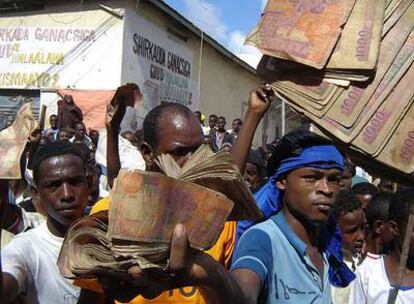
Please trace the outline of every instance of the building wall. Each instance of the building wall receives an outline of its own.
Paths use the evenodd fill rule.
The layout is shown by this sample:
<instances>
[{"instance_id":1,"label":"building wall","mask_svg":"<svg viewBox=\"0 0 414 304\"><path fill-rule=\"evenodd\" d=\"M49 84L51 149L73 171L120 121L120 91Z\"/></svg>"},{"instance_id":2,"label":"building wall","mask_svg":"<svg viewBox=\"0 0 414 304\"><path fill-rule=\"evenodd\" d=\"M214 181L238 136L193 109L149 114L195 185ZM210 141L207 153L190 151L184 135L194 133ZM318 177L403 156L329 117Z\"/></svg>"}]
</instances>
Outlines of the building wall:
<instances>
[{"instance_id":1,"label":"building wall","mask_svg":"<svg viewBox=\"0 0 414 304\"><path fill-rule=\"evenodd\" d=\"M232 120L243 116L247 106L248 97L251 90L260 85L260 81L257 76L248 71L232 60L221 53L204 40L203 44L200 64L200 54L201 38L196 35L185 27L151 4L141 0L137 6L135 2L131 1L126 6L125 10L129 9L142 16L159 28L169 33L170 37L175 40L186 48L190 49L192 53L192 76L196 84L195 102L191 105L192 110L199 110L207 117L212 113L226 117L227 121L227 128L230 128ZM124 64L122 78L122 82L130 81L134 79L128 66L128 60L124 60ZM261 144L261 127L259 127L254 142L256 147ZM124 42L124 56L131 47Z\"/></svg>"}]
</instances>

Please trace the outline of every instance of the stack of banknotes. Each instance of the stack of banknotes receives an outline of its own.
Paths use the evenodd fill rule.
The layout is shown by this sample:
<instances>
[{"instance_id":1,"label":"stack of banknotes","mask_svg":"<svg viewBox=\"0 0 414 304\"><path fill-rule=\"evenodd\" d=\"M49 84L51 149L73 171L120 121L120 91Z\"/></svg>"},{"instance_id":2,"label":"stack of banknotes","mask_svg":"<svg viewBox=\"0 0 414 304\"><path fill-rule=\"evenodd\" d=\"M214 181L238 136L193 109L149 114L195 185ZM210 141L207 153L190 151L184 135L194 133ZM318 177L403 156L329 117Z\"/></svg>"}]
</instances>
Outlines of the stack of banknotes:
<instances>
[{"instance_id":1,"label":"stack of banknotes","mask_svg":"<svg viewBox=\"0 0 414 304\"><path fill-rule=\"evenodd\" d=\"M109 211L105 211L82 218L71 226L65 237L58 261L58 265L62 275L68 278L88 279L110 274L125 275L131 266L137 265L144 269L161 273L168 265L169 250L173 231L176 223L185 224L190 247L197 250L206 250L213 246L219 237L226 221L247 219L258 220L263 217L237 167L232 160L229 153L224 151L214 154L208 146L201 146L191 157L181 169L170 154L160 156L157 161L161 173L136 170L121 169L115 181L111 193Z\"/></svg>"},{"instance_id":2,"label":"stack of banknotes","mask_svg":"<svg viewBox=\"0 0 414 304\"><path fill-rule=\"evenodd\" d=\"M287 102L298 112L303 114L311 120L318 132L338 140L357 161L384 171L384 164L389 169L388 173L406 179L414 172L414 83L414 1L398 0L373 0L313 1L300 0L296 1L269 0L259 24L246 39L247 43L252 44L262 51L264 55L258 67L258 73L262 78L271 83L277 95Z\"/></svg>"}]
</instances>

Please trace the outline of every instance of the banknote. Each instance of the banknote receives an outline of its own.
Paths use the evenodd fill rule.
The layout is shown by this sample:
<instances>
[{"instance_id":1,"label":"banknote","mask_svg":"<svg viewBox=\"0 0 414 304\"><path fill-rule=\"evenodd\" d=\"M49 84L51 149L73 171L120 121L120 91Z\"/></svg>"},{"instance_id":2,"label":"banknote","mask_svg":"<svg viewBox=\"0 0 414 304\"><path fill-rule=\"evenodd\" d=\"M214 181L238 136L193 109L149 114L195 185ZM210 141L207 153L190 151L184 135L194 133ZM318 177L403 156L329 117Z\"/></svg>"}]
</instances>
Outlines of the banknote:
<instances>
[{"instance_id":1,"label":"banknote","mask_svg":"<svg viewBox=\"0 0 414 304\"><path fill-rule=\"evenodd\" d=\"M394 11L385 22L383 27L382 36L384 37L389 31L396 23L401 17L414 0L402 0L399 4Z\"/></svg>"},{"instance_id":2,"label":"banknote","mask_svg":"<svg viewBox=\"0 0 414 304\"><path fill-rule=\"evenodd\" d=\"M385 0L357 0L348 21L344 28L340 38L326 67L328 69L362 69L371 70L375 68L377 63L383 25L384 10Z\"/></svg>"},{"instance_id":3,"label":"banknote","mask_svg":"<svg viewBox=\"0 0 414 304\"><path fill-rule=\"evenodd\" d=\"M403 0L394 0L392 1L391 1L387 7L386 7L384 15L384 21L387 21L391 16Z\"/></svg>"},{"instance_id":4,"label":"banknote","mask_svg":"<svg viewBox=\"0 0 414 304\"><path fill-rule=\"evenodd\" d=\"M359 134L362 129L391 91L404 75L414 60L414 32L412 32L403 46L388 70L376 88L369 101L362 111L353 127L347 128L335 121L324 118L320 119L314 116L308 117L311 119L316 119L315 122L343 141L345 142L349 142L355 138Z\"/></svg>"},{"instance_id":5,"label":"banknote","mask_svg":"<svg viewBox=\"0 0 414 304\"><path fill-rule=\"evenodd\" d=\"M339 99L326 115L327 118L340 124L347 128L352 127L356 121L362 110L374 92L376 88L400 51L414 27L414 4L412 4L400 20L400 21L389 33L384 39L381 44L380 53L377 70L375 76L372 80L365 83L357 83L345 90L341 97Z\"/></svg>"},{"instance_id":6,"label":"banknote","mask_svg":"<svg viewBox=\"0 0 414 304\"><path fill-rule=\"evenodd\" d=\"M12 125L0 132L0 178L5 179L21 179L21 174L20 161L28 139L30 134L33 132L37 125L30 108L31 104L27 102L18 112Z\"/></svg>"},{"instance_id":7,"label":"banknote","mask_svg":"<svg viewBox=\"0 0 414 304\"><path fill-rule=\"evenodd\" d=\"M406 173L410 173L414 172L414 105L412 101L411 101L409 110L401 121L396 130L378 157L378 160L399 170Z\"/></svg>"},{"instance_id":8,"label":"banknote","mask_svg":"<svg viewBox=\"0 0 414 304\"><path fill-rule=\"evenodd\" d=\"M321 0L311 1L301 0L297 1L269 0L266 7L262 18L259 24L246 39L246 43L254 45L265 54L302 63L321 70L326 64L339 38L342 28L347 21L356 0L330 1Z\"/></svg>"},{"instance_id":9,"label":"banknote","mask_svg":"<svg viewBox=\"0 0 414 304\"><path fill-rule=\"evenodd\" d=\"M377 110L356 138L352 142L352 144L370 154L375 154L382 144L387 141L387 135L392 134L395 128L398 125L397 120L404 114L410 103L414 94L413 84L414 82L414 65L411 65L408 71L396 86L391 93Z\"/></svg>"},{"instance_id":10,"label":"banknote","mask_svg":"<svg viewBox=\"0 0 414 304\"><path fill-rule=\"evenodd\" d=\"M181 223L185 225L188 233L190 245L194 248L201 250L210 248L217 240L226 221L233 207L234 203L224 195L213 190L191 183L177 180L162 174L135 170L127 170L121 169L116 180L116 192L111 194L111 201L110 216L111 220L108 226L108 236L112 239L138 242L167 244L171 242L172 233L175 225Z\"/></svg>"}]
</instances>

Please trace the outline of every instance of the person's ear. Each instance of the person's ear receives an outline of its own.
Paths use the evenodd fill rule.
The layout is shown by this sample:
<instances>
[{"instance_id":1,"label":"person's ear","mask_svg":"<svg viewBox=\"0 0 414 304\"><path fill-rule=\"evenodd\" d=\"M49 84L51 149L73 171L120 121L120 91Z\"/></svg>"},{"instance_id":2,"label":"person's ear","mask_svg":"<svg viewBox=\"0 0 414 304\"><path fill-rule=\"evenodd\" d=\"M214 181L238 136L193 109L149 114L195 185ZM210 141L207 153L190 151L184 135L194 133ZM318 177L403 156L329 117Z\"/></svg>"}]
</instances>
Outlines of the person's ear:
<instances>
[{"instance_id":1,"label":"person's ear","mask_svg":"<svg viewBox=\"0 0 414 304\"><path fill-rule=\"evenodd\" d=\"M140 148L141 153L145 161L147 168L150 168L154 166L154 152L150 145L146 142L142 142Z\"/></svg>"},{"instance_id":2,"label":"person's ear","mask_svg":"<svg viewBox=\"0 0 414 304\"><path fill-rule=\"evenodd\" d=\"M276 186L279 190L283 190L282 191L286 189L287 181L285 177L281 178L276 182Z\"/></svg>"},{"instance_id":3,"label":"person's ear","mask_svg":"<svg viewBox=\"0 0 414 304\"><path fill-rule=\"evenodd\" d=\"M389 230L393 237L393 238L397 238L398 237L400 233L397 223L394 221L389 221L387 225L388 226L388 230Z\"/></svg>"}]
</instances>

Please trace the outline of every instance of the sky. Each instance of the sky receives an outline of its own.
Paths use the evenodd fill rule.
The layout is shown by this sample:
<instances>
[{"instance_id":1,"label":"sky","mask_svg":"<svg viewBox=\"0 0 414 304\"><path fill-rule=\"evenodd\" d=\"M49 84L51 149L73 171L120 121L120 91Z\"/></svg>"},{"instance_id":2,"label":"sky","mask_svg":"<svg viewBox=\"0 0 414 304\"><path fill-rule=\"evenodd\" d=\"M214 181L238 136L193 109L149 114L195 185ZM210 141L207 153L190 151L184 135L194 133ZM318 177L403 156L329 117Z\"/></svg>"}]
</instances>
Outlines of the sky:
<instances>
[{"instance_id":1,"label":"sky","mask_svg":"<svg viewBox=\"0 0 414 304\"><path fill-rule=\"evenodd\" d=\"M267 0L165 0L165 2L176 10L186 18L216 40L226 48L243 60L255 68L260 60L261 56L260 52L252 46L244 45L245 37L258 22Z\"/></svg>"}]
</instances>

